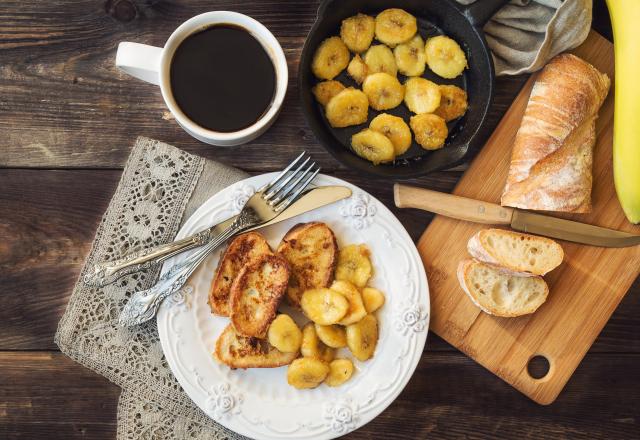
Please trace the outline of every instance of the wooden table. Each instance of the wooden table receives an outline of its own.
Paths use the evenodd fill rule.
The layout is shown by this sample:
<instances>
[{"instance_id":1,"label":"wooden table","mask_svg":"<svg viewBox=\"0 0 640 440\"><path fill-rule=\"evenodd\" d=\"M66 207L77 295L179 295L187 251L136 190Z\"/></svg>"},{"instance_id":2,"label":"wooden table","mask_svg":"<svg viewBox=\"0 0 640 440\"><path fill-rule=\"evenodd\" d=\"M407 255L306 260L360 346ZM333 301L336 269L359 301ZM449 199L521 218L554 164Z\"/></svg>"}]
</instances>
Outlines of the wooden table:
<instances>
[{"instance_id":1,"label":"wooden table","mask_svg":"<svg viewBox=\"0 0 640 440\"><path fill-rule=\"evenodd\" d=\"M0 254L0 438L114 439L119 388L60 354L53 342L53 335L98 224L117 183L135 137L143 134L256 174L278 169L304 146L321 164L324 171L359 185L389 205L416 240L432 217L424 212L393 209L391 182L364 178L342 167L320 147L302 117L295 83L297 63L306 32L315 18L316 2L301 1L236 1L66 0L48 1L6 0L0 3ZM538 406L432 334L414 377L395 403L378 418L348 437L391 439L418 438L578 438L637 438L640 417L640 286L638 279L556 402L550 407ZM161 45L177 25L195 14L216 9L229 9L249 14L266 24L281 42L289 63L291 82L282 115L270 131L253 143L233 150L204 145L186 135L168 115L157 89L118 72L113 65L117 43L124 40ZM527 77L499 78L491 122L494 127ZM410 183L449 192L461 174L457 172L439 172ZM611 31L603 1L595 1L595 28L610 38Z\"/></svg>"}]
</instances>

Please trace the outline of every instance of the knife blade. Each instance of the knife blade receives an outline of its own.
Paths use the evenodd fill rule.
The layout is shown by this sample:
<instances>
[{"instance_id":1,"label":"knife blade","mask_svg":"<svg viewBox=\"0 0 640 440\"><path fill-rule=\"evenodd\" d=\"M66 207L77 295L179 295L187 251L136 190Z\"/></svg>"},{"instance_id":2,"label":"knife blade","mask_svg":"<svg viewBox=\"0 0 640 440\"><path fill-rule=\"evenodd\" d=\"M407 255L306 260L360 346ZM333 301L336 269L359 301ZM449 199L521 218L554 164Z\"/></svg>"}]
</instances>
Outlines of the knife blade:
<instances>
[{"instance_id":1,"label":"knife blade","mask_svg":"<svg viewBox=\"0 0 640 440\"><path fill-rule=\"evenodd\" d=\"M204 230L198 232L190 236L173 242L142 250L117 260L96 264L93 269L84 276L85 285L102 286L112 283L121 277L149 267L152 264L160 263L180 253L205 244L213 237L218 235L232 224L237 216L232 217ZM246 230L251 231L280 222L346 198L351 197L352 191L345 186L322 186L309 189L285 210L273 219L265 224Z\"/></svg>"},{"instance_id":2,"label":"knife blade","mask_svg":"<svg viewBox=\"0 0 640 440\"><path fill-rule=\"evenodd\" d=\"M421 209L449 217L478 223L508 225L513 229L521 232L530 233L583 244L602 247L626 247L640 245L640 236L625 232L531 212L514 208L505 207L495 204L440 192L397 184L394 187L394 198L396 206L400 208L408 207Z\"/></svg>"}]
</instances>

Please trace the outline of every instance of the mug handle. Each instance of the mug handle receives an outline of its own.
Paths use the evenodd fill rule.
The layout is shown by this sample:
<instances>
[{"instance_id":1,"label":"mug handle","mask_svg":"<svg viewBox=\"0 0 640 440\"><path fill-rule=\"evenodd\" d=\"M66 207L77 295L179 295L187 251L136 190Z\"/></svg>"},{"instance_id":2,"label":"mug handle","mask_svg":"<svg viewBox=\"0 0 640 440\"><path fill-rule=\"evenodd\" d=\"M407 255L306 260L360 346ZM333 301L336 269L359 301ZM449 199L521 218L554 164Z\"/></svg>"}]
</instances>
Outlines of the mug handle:
<instances>
[{"instance_id":1,"label":"mug handle","mask_svg":"<svg viewBox=\"0 0 640 440\"><path fill-rule=\"evenodd\" d=\"M160 60L163 49L148 45L130 42L121 42L118 46L116 57L116 66L128 74L141 80L148 82L159 86L160 80L159 72L160 68Z\"/></svg>"}]
</instances>

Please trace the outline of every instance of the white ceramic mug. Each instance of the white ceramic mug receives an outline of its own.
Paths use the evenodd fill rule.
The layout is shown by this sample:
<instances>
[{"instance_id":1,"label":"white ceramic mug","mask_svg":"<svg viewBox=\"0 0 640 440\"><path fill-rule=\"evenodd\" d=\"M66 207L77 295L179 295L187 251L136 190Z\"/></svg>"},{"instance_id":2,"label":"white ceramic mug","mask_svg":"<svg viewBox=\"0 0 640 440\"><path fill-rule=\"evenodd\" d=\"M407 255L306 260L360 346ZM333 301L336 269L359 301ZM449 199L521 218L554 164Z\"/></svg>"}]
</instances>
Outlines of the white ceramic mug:
<instances>
[{"instance_id":1,"label":"white ceramic mug","mask_svg":"<svg viewBox=\"0 0 640 440\"><path fill-rule=\"evenodd\" d=\"M121 42L118 47L116 58L116 66L134 77L159 86L166 105L182 128L192 136L201 141L212 145L227 146L239 145L251 141L266 131L277 118L285 96L288 82L288 71L286 59L279 43L269 30L259 22L243 14L227 11L214 11L201 14L186 21L173 32L163 48L129 42ZM189 119L179 107L174 99L170 84L170 65L174 52L184 39L194 33L216 24L232 24L243 28L261 43L273 63L276 75L276 85L274 97L269 109L260 119L250 126L235 132L218 132L204 128Z\"/></svg>"}]
</instances>

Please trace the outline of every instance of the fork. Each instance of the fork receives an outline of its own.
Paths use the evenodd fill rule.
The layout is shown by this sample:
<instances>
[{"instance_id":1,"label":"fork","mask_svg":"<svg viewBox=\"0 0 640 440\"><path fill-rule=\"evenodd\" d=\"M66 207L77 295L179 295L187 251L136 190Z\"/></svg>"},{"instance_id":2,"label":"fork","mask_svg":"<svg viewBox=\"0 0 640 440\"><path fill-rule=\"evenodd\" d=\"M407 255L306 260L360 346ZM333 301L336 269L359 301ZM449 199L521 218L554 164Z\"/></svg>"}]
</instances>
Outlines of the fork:
<instances>
[{"instance_id":1,"label":"fork","mask_svg":"<svg viewBox=\"0 0 640 440\"><path fill-rule=\"evenodd\" d=\"M309 163L311 159L303 152L270 182L259 189L246 203L233 223L205 245L192 254L184 261L172 267L168 272L164 274L154 286L149 289L137 292L133 294L119 316L119 324L123 326L130 326L140 324L149 320L154 317L162 301L167 297L179 291L192 273L212 251L235 235L248 229L268 222L277 216L295 201L320 171L315 162Z\"/></svg>"}]
</instances>

